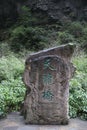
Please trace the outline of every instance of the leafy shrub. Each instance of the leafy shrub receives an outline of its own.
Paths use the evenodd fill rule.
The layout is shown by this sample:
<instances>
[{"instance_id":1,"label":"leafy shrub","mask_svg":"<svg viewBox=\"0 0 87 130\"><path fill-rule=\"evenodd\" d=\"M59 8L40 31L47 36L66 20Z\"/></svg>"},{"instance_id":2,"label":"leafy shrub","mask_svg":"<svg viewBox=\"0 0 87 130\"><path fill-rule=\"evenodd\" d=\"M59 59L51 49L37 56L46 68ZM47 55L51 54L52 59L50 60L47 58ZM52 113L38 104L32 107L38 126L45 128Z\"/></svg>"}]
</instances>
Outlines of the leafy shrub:
<instances>
[{"instance_id":1,"label":"leafy shrub","mask_svg":"<svg viewBox=\"0 0 87 130\"><path fill-rule=\"evenodd\" d=\"M18 52L24 49L26 49L30 51L35 51L40 50L44 48L45 48L49 38L47 37L48 33L48 29L46 29L44 25L48 23L49 18L44 12L38 11L38 13L35 12L37 11L33 11L27 6L22 6L20 9L20 11L17 22L12 26L6 30L3 30L3 35L4 33L3 38L4 36L3 40L5 40L11 44L9 44L10 46L12 51ZM8 37L5 38L5 33L8 32ZM2 31L1 32L2 34Z\"/></svg>"},{"instance_id":2,"label":"leafy shrub","mask_svg":"<svg viewBox=\"0 0 87 130\"><path fill-rule=\"evenodd\" d=\"M32 50L39 50L44 48L47 41L46 36L45 38L46 32L43 28L37 27L32 28L34 27L29 27L19 26L14 29L13 30L11 34L11 48L16 51L16 52L21 50L23 48L29 49L28 48Z\"/></svg>"},{"instance_id":3,"label":"leafy shrub","mask_svg":"<svg viewBox=\"0 0 87 130\"><path fill-rule=\"evenodd\" d=\"M87 52L87 48L86 50L87 46L87 24L82 23L84 22L75 21L73 22L66 22L68 23L64 22L60 29L59 34L58 32L59 35L57 40L59 40L59 43L64 43L73 42L74 41L77 45L78 43L78 47L79 46Z\"/></svg>"},{"instance_id":4,"label":"leafy shrub","mask_svg":"<svg viewBox=\"0 0 87 130\"><path fill-rule=\"evenodd\" d=\"M83 25L79 22L73 22L68 26L67 30L68 28L69 33L73 35L77 38L80 38L78 37L82 36L83 32Z\"/></svg>"},{"instance_id":5,"label":"leafy shrub","mask_svg":"<svg viewBox=\"0 0 87 130\"><path fill-rule=\"evenodd\" d=\"M28 8L30 7L24 6L21 9L21 13L19 15L19 19L17 23L10 29L10 41L11 49L16 52L18 52L22 50L23 48L26 49L34 51L37 51L42 49L45 48L48 41L48 31L44 28L46 27L38 25L39 22L43 21L43 20L42 16L45 17L42 15L40 14L41 17L38 16L40 15L37 15L33 14L31 10Z\"/></svg>"},{"instance_id":6,"label":"leafy shrub","mask_svg":"<svg viewBox=\"0 0 87 130\"><path fill-rule=\"evenodd\" d=\"M21 60L13 55L9 55L5 57L4 55L1 59L0 57L0 117L4 116L5 115L9 112L13 110L19 110L22 103L23 103L25 92L25 87L22 81L22 75L24 68L24 66L22 60Z\"/></svg>"},{"instance_id":7,"label":"leafy shrub","mask_svg":"<svg viewBox=\"0 0 87 130\"><path fill-rule=\"evenodd\" d=\"M31 9L30 8L26 6L22 6L21 9L21 13L19 14L18 23L18 24L23 25L29 27L27 26L31 26L38 22L38 20L32 13Z\"/></svg>"},{"instance_id":8,"label":"leafy shrub","mask_svg":"<svg viewBox=\"0 0 87 130\"><path fill-rule=\"evenodd\" d=\"M75 117L79 116L82 120L83 119L87 120L87 68L86 70L87 66L87 58L85 57L79 57L74 59L74 64L76 65L77 69L75 77L71 80L70 85L70 101L69 99L70 107L70 117Z\"/></svg>"},{"instance_id":9,"label":"leafy shrub","mask_svg":"<svg viewBox=\"0 0 87 130\"><path fill-rule=\"evenodd\" d=\"M23 62L19 59L17 58L13 55L11 56L4 57L4 55L1 59L0 57L0 82L3 80L7 80L15 78L13 79L15 79L20 76L22 75L24 67Z\"/></svg>"},{"instance_id":10,"label":"leafy shrub","mask_svg":"<svg viewBox=\"0 0 87 130\"><path fill-rule=\"evenodd\" d=\"M21 105L23 104L24 97L25 93L25 88L23 83L21 79L21 77L17 78L19 79L13 79L5 80L0 83L0 117L4 116L5 115L9 112L13 111L14 110L19 110Z\"/></svg>"},{"instance_id":11,"label":"leafy shrub","mask_svg":"<svg viewBox=\"0 0 87 130\"><path fill-rule=\"evenodd\" d=\"M87 25L83 30L83 36L81 38L81 46L83 47L86 52L87 52L87 48L86 50L87 46Z\"/></svg>"},{"instance_id":12,"label":"leafy shrub","mask_svg":"<svg viewBox=\"0 0 87 130\"><path fill-rule=\"evenodd\" d=\"M5 56L8 55L10 52L10 48L8 43L6 42L0 42L0 56L1 58L4 54Z\"/></svg>"},{"instance_id":13,"label":"leafy shrub","mask_svg":"<svg viewBox=\"0 0 87 130\"><path fill-rule=\"evenodd\" d=\"M58 32L58 39L60 44L65 44L70 42L74 42L74 38L73 35L72 35L67 32Z\"/></svg>"}]
</instances>

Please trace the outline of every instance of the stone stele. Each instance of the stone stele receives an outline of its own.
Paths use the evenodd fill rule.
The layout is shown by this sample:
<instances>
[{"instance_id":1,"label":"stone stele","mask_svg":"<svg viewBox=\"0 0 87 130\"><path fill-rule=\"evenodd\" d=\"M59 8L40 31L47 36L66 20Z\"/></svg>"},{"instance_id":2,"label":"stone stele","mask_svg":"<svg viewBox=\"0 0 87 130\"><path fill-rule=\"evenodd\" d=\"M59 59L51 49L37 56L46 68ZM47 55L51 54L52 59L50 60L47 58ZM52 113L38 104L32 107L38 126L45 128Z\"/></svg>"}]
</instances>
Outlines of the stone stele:
<instances>
[{"instance_id":1,"label":"stone stele","mask_svg":"<svg viewBox=\"0 0 87 130\"><path fill-rule=\"evenodd\" d=\"M27 59L25 63L25 69L23 79L24 82L27 87L24 104L24 111L25 123L30 124L68 124L69 120L68 114L69 104L68 106L69 90L69 81L73 75L75 70L75 69L71 62L70 62L72 55L74 51L75 46L71 44L67 44L57 47L56 47L41 51L37 53L31 54Z\"/></svg>"}]
</instances>

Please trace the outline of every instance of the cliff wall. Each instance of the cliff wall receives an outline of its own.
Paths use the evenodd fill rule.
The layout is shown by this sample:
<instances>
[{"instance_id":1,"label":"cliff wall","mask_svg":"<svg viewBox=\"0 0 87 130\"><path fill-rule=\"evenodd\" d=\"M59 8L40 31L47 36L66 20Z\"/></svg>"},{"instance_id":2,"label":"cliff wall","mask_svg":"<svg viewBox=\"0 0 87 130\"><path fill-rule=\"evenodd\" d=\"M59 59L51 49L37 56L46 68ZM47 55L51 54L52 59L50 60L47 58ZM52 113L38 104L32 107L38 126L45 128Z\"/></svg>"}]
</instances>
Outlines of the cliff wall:
<instances>
[{"instance_id":1,"label":"cliff wall","mask_svg":"<svg viewBox=\"0 0 87 130\"><path fill-rule=\"evenodd\" d=\"M38 11L43 11L51 18L55 20L61 21L68 20L87 20L87 1L85 0L25 0L27 1L21 0L0 0L0 27L5 27L12 24L12 23L16 21L18 16L21 12L20 10L21 6L26 5L34 11L38 13Z\"/></svg>"}]
</instances>

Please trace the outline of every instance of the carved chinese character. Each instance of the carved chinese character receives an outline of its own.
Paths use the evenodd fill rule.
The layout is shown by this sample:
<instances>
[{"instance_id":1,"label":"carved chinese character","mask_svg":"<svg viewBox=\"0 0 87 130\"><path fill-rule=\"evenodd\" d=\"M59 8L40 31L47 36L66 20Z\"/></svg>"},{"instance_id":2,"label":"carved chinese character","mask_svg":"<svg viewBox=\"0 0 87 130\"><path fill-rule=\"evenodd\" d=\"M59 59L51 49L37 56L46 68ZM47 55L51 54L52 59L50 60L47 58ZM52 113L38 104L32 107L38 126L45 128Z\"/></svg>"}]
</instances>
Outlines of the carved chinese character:
<instances>
[{"instance_id":1,"label":"carved chinese character","mask_svg":"<svg viewBox=\"0 0 87 130\"><path fill-rule=\"evenodd\" d=\"M43 74L43 83L44 85L48 85L53 83L53 76L52 75L48 73L49 74Z\"/></svg>"},{"instance_id":2,"label":"carved chinese character","mask_svg":"<svg viewBox=\"0 0 87 130\"><path fill-rule=\"evenodd\" d=\"M54 97L53 93L49 90L42 92L42 96L43 98L48 100L51 101L52 101L53 96Z\"/></svg>"}]
</instances>

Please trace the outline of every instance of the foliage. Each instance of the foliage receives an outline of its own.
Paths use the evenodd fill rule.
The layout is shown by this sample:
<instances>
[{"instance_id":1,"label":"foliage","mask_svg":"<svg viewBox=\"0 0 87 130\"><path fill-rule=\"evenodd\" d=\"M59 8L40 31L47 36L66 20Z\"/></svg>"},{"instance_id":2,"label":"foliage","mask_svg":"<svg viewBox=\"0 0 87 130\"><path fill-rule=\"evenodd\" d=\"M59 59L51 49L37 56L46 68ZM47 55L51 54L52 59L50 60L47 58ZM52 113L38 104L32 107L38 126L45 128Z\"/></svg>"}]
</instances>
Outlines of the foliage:
<instances>
[{"instance_id":1,"label":"foliage","mask_svg":"<svg viewBox=\"0 0 87 130\"><path fill-rule=\"evenodd\" d=\"M38 20L37 18L32 15L32 12L30 8L26 6L22 6L21 9L21 13L19 14L18 23L18 24L26 26L31 26L35 24Z\"/></svg>"},{"instance_id":2,"label":"foliage","mask_svg":"<svg viewBox=\"0 0 87 130\"><path fill-rule=\"evenodd\" d=\"M79 116L82 120L83 119L87 120L87 68L86 70L87 66L87 57L83 56L85 57L78 57L73 60L75 61L73 61L77 68L75 76L71 81L70 84L70 101L69 99L70 107L70 117L75 117Z\"/></svg>"},{"instance_id":3,"label":"foliage","mask_svg":"<svg viewBox=\"0 0 87 130\"><path fill-rule=\"evenodd\" d=\"M56 21L52 23L52 22L47 15L40 11L37 13L33 11L26 6L22 6L21 8L21 12L19 15L18 20L16 24L10 28L9 43L10 41L11 50L16 52L20 52L21 50L26 49L32 51L36 51L41 50L47 47L47 48L52 45L53 47L53 43L56 45L70 43L68 42L73 42L78 44L83 48L87 47L87 37L86 39L87 30L86 32L87 24L81 23L83 22L76 21L72 22L68 21L61 24L57 21L56 23Z\"/></svg>"},{"instance_id":4,"label":"foliage","mask_svg":"<svg viewBox=\"0 0 87 130\"><path fill-rule=\"evenodd\" d=\"M22 50L23 48L28 49L34 51L40 50L46 47L46 45L48 41L47 35L48 35L47 31L44 27L37 25L38 21L40 22L40 17L33 16L35 15L31 13L33 12L26 6L22 6L20 16L19 14L19 18L17 22L14 27L13 26L10 30L10 45L12 50L16 52L18 52Z\"/></svg>"},{"instance_id":5,"label":"foliage","mask_svg":"<svg viewBox=\"0 0 87 130\"><path fill-rule=\"evenodd\" d=\"M60 44L66 44L70 42L74 42L74 38L73 35L69 34L69 33L65 31L63 32L58 32L58 39Z\"/></svg>"},{"instance_id":6,"label":"foliage","mask_svg":"<svg viewBox=\"0 0 87 130\"><path fill-rule=\"evenodd\" d=\"M22 75L22 74L24 67L24 66L21 60L20 60L13 55L5 57L4 56L1 58L0 59L0 82L3 80L7 80L15 78L13 79L15 79L21 75Z\"/></svg>"},{"instance_id":7,"label":"foliage","mask_svg":"<svg viewBox=\"0 0 87 130\"><path fill-rule=\"evenodd\" d=\"M45 48L47 48L51 46L62 44L67 44L65 43L73 42L77 44L86 51L87 51L86 46L87 48L87 26L86 22L78 21L74 21L66 20L62 22L56 21L56 20L54 21L50 18L46 14L45 12L40 10L34 11L27 6L22 6L20 9L20 11L17 22L12 26L6 30L0 31L1 37L0 39L3 40L5 40L11 48L11 50L16 52L20 52L24 49L26 49L30 51L36 51L41 50Z\"/></svg>"},{"instance_id":8,"label":"foliage","mask_svg":"<svg viewBox=\"0 0 87 130\"><path fill-rule=\"evenodd\" d=\"M23 102L25 93L25 89L24 85L22 81L22 74L24 69L23 62L19 59L17 58L13 55L8 55L10 56L5 57L7 56L4 57L4 55L1 59L0 57L0 117L4 116L5 115L9 112L13 110L19 110L21 105Z\"/></svg>"},{"instance_id":9,"label":"foliage","mask_svg":"<svg viewBox=\"0 0 87 130\"><path fill-rule=\"evenodd\" d=\"M25 87L22 81L22 75L24 68L23 61L13 55L7 55L9 56L4 56L0 58L0 117L1 117L5 115L9 112L15 110L19 110L21 105L23 104L24 97L25 93ZM76 72L75 76L73 78L70 83L70 97L69 101L70 111L70 117L77 117L77 116L83 119L87 120L87 85L87 57L85 56L78 56L73 59L73 62L77 69Z\"/></svg>"},{"instance_id":10,"label":"foliage","mask_svg":"<svg viewBox=\"0 0 87 130\"><path fill-rule=\"evenodd\" d=\"M8 55L10 52L10 48L7 42L0 42L0 56L1 58L4 54L5 56Z\"/></svg>"},{"instance_id":11,"label":"foliage","mask_svg":"<svg viewBox=\"0 0 87 130\"><path fill-rule=\"evenodd\" d=\"M86 50L87 46L87 25L84 29L83 27L83 36L81 38L81 43L82 41L81 45L83 49L84 47L85 52L87 52L87 48Z\"/></svg>"},{"instance_id":12,"label":"foliage","mask_svg":"<svg viewBox=\"0 0 87 130\"><path fill-rule=\"evenodd\" d=\"M11 36L11 48L16 51L16 52L21 50L23 48L29 49L28 48L32 50L37 50L42 49L44 48L47 41L46 37L45 39L46 31L44 29L39 27L40 28L36 27L32 28L34 27L29 27L19 26L14 29L13 30Z\"/></svg>"},{"instance_id":13,"label":"foliage","mask_svg":"<svg viewBox=\"0 0 87 130\"><path fill-rule=\"evenodd\" d=\"M68 27L69 32L77 38L80 38L78 37L82 36L83 32L83 25L79 22L72 22Z\"/></svg>"},{"instance_id":14,"label":"foliage","mask_svg":"<svg viewBox=\"0 0 87 130\"><path fill-rule=\"evenodd\" d=\"M72 42L76 43L76 44L82 48L87 52L87 48L86 50L87 44L87 24L82 23L84 22L75 21L73 22L66 22L68 23L64 22L63 24L60 28L60 30L58 32L58 36L57 40L59 44L62 44Z\"/></svg>"},{"instance_id":15,"label":"foliage","mask_svg":"<svg viewBox=\"0 0 87 130\"><path fill-rule=\"evenodd\" d=\"M42 13L42 16L39 12L35 15L27 6L23 6L20 13L17 23L9 29L8 30L0 31L1 36L0 51L0 102L0 116L4 115L8 112L12 110L18 110L20 107L23 101L25 92L25 88L23 83L22 80L22 75L24 68L24 66L22 60L21 60L15 56L13 54L10 50L17 52L16 53L21 52L19 53L23 55L23 50L25 50L25 52L33 51L37 51L47 47L47 48L55 45L64 44L68 43L69 42L75 42L87 51L87 24L82 23L77 21L64 23L61 25L58 21L57 23L53 21L47 22L49 21L47 17L46 18L46 14ZM82 119L86 119L87 121L87 57L85 56L80 56L73 59L73 62L77 68L76 73L72 80L70 82L70 101L69 99L70 107L70 117L75 117L79 116Z\"/></svg>"},{"instance_id":16,"label":"foliage","mask_svg":"<svg viewBox=\"0 0 87 130\"><path fill-rule=\"evenodd\" d=\"M24 85L21 79L21 77L20 77L16 79L11 79L2 81L0 84L0 116L4 116L5 115L9 112L13 111L14 110L19 110L21 105L23 104L24 97L25 93L25 90Z\"/></svg>"}]
</instances>

